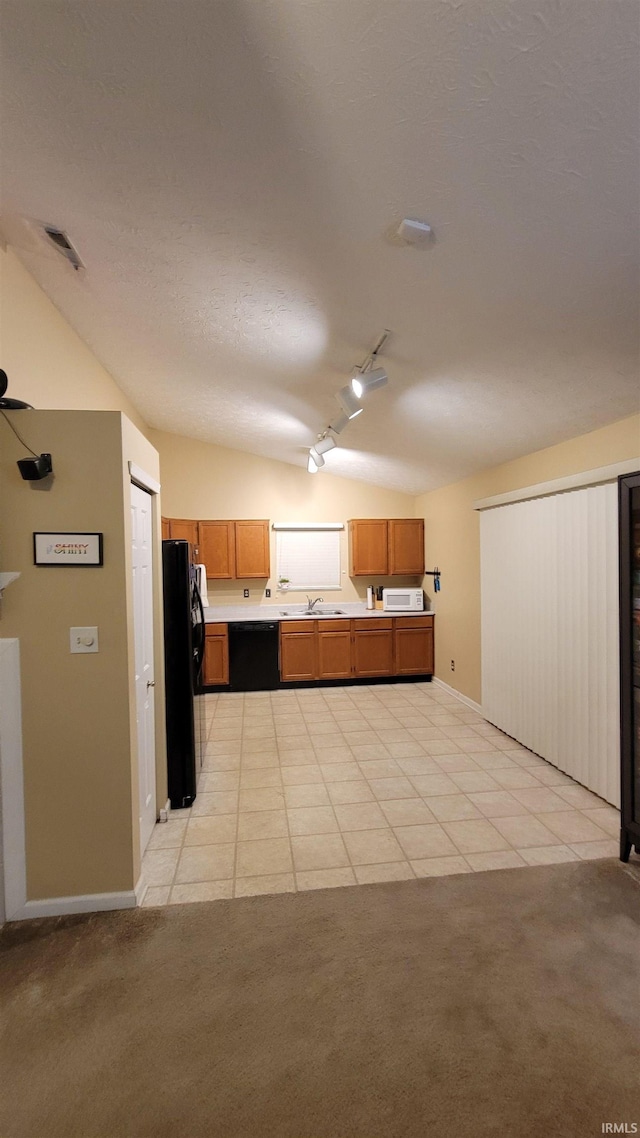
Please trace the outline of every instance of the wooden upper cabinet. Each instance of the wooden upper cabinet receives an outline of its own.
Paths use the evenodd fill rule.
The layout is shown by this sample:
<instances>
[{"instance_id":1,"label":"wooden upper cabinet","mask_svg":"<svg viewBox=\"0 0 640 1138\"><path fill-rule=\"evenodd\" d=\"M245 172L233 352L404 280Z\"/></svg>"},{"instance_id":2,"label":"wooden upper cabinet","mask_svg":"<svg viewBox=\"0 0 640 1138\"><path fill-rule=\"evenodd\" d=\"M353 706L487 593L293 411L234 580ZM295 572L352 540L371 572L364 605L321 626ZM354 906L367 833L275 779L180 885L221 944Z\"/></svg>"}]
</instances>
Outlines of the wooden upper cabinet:
<instances>
[{"instance_id":1,"label":"wooden upper cabinet","mask_svg":"<svg viewBox=\"0 0 640 1138\"><path fill-rule=\"evenodd\" d=\"M389 575L423 575L425 567L424 538L424 520L420 518L415 519L388 519Z\"/></svg>"},{"instance_id":2,"label":"wooden upper cabinet","mask_svg":"<svg viewBox=\"0 0 640 1138\"><path fill-rule=\"evenodd\" d=\"M173 540L185 540L191 543L197 550L199 543L198 526L198 522L194 520L174 519L167 519L169 523L169 537Z\"/></svg>"},{"instance_id":3,"label":"wooden upper cabinet","mask_svg":"<svg viewBox=\"0 0 640 1138\"><path fill-rule=\"evenodd\" d=\"M269 520L240 520L235 522L235 534L236 578L268 578L270 574Z\"/></svg>"},{"instance_id":4,"label":"wooden upper cabinet","mask_svg":"<svg viewBox=\"0 0 640 1138\"><path fill-rule=\"evenodd\" d=\"M231 521L201 521L199 525L200 547L201 560L205 564L207 579L231 579L236 576L235 567L235 523Z\"/></svg>"},{"instance_id":5,"label":"wooden upper cabinet","mask_svg":"<svg viewBox=\"0 0 640 1138\"><path fill-rule=\"evenodd\" d=\"M422 575L424 571L424 520L413 519L352 519L349 523L350 576Z\"/></svg>"},{"instance_id":6,"label":"wooden upper cabinet","mask_svg":"<svg viewBox=\"0 0 640 1138\"><path fill-rule=\"evenodd\" d=\"M162 519L162 537L187 540L194 546L198 560L205 564L208 579L270 578L269 520L218 520L196 521L177 519Z\"/></svg>"},{"instance_id":7,"label":"wooden upper cabinet","mask_svg":"<svg viewBox=\"0 0 640 1138\"><path fill-rule=\"evenodd\" d=\"M384 519L357 519L349 521L349 576L375 575L388 575L388 522Z\"/></svg>"}]
</instances>

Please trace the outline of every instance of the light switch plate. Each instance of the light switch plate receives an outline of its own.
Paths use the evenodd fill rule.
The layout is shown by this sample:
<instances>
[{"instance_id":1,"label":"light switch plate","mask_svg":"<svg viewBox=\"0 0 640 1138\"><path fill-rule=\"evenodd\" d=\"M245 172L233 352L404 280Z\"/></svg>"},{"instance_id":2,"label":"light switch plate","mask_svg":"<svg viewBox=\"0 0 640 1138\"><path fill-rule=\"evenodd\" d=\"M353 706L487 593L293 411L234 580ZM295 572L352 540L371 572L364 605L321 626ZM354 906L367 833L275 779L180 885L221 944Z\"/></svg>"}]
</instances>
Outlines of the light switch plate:
<instances>
[{"instance_id":1,"label":"light switch plate","mask_svg":"<svg viewBox=\"0 0 640 1138\"><path fill-rule=\"evenodd\" d=\"M98 638L98 628L94 626L92 627L70 627L70 652L74 654L77 653L96 653L99 651Z\"/></svg>"}]
</instances>

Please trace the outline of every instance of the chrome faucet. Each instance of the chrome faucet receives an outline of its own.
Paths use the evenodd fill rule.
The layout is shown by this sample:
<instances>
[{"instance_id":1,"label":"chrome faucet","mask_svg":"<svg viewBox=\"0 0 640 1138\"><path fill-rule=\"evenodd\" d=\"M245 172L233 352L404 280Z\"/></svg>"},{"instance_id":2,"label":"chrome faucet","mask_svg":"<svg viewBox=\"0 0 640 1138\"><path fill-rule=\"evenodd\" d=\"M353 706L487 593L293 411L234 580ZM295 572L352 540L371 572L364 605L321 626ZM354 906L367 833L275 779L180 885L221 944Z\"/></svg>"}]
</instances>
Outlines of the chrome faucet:
<instances>
[{"instance_id":1,"label":"chrome faucet","mask_svg":"<svg viewBox=\"0 0 640 1138\"><path fill-rule=\"evenodd\" d=\"M312 613L316 604L324 601L324 597L317 597L312 600L307 594L307 612Z\"/></svg>"}]
</instances>

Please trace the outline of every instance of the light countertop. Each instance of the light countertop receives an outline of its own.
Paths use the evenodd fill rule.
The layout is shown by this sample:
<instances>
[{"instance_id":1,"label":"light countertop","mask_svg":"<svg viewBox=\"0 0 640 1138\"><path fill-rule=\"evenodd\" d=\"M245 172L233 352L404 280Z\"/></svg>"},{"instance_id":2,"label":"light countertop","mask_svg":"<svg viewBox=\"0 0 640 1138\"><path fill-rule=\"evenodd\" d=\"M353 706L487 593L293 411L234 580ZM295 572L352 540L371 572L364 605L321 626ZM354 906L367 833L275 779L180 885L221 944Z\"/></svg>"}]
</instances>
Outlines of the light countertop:
<instances>
[{"instance_id":1,"label":"light countertop","mask_svg":"<svg viewBox=\"0 0 640 1138\"><path fill-rule=\"evenodd\" d=\"M281 602L267 605L211 606L204 609L206 623L255 622L277 621L282 622L299 619L342 619L363 618L419 617L434 616L434 612L409 610L400 611L368 610L364 603L335 603L335 607L340 613L314 613L310 616L304 615L305 604L288 604ZM325 602L323 608L333 608L332 602Z\"/></svg>"}]
</instances>

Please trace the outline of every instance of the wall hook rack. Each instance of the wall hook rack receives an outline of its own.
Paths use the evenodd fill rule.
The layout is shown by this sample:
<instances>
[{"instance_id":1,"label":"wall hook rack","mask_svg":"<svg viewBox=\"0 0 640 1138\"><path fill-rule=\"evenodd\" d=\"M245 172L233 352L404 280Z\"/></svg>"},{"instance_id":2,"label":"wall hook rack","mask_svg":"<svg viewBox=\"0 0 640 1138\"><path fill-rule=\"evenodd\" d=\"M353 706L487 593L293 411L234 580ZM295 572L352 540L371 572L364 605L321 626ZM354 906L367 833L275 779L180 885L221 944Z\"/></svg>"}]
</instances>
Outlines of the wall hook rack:
<instances>
[{"instance_id":1,"label":"wall hook rack","mask_svg":"<svg viewBox=\"0 0 640 1138\"><path fill-rule=\"evenodd\" d=\"M432 575L434 578L434 592L439 592L441 587L440 584L440 572L437 566L436 566L433 571L425 571L425 575Z\"/></svg>"}]
</instances>

